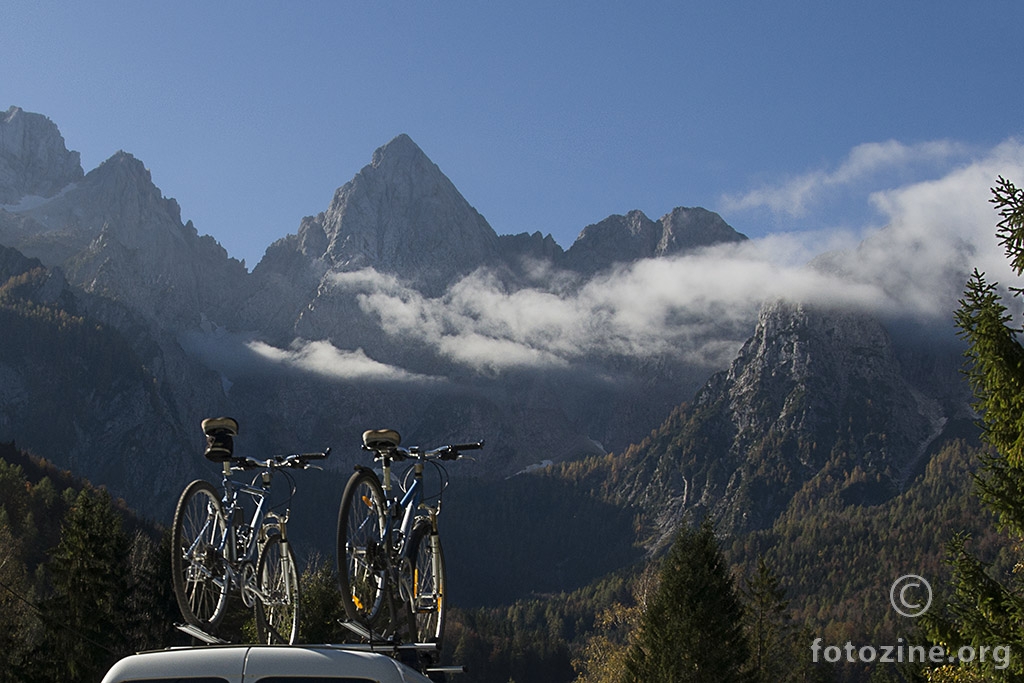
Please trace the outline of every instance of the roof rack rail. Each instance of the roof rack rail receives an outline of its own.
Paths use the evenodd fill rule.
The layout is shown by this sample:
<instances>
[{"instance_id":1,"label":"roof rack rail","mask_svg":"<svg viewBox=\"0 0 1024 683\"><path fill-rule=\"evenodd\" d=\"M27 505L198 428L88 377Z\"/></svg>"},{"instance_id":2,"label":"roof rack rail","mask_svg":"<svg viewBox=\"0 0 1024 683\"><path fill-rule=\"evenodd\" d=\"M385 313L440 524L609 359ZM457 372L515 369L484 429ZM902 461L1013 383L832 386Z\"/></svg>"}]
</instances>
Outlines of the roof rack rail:
<instances>
[{"instance_id":1,"label":"roof rack rail","mask_svg":"<svg viewBox=\"0 0 1024 683\"><path fill-rule=\"evenodd\" d=\"M434 666L428 667L422 672L427 674L434 673L450 674L467 673L467 667L463 665L454 665L452 666Z\"/></svg>"},{"instance_id":2,"label":"roof rack rail","mask_svg":"<svg viewBox=\"0 0 1024 683\"><path fill-rule=\"evenodd\" d=\"M184 623L182 624L175 624L175 628L191 636L208 644L214 645L219 644L228 644L228 641L219 638L203 631L197 627L191 624Z\"/></svg>"}]
</instances>

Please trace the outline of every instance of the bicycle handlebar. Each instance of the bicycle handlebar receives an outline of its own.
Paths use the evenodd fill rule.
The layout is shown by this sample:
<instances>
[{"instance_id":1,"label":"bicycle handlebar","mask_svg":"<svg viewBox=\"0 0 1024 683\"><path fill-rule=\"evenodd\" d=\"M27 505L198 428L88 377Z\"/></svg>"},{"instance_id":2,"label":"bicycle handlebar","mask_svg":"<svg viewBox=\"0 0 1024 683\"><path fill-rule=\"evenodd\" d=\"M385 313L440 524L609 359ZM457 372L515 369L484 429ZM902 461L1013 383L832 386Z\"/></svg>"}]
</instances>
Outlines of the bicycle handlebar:
<instances>
[{"instance_id":1,"label":"bicycle handlebar","mask_svg":"<svg viewBox=\"0 0 1024 683\"><path fill-rule=\"evenodd\" d=\"M261 468L270 469L288 467L305 469L311 466L307 461L327 458L332 450L328 448L323 452L276 455L268 459L261 460L250 456L233 457L238 469L254 469Z\"/></svg>"},{"instance_id":2,"label":"bicycle handlebar","mask_svg":"<svg viewBox=\"0 0 1024 683\"><path fill-rule=\"evenodd\" d=\"M427 455L435 454L441 459L445 460L452 459L456 459L461 456L461 451L482 449L484 445L484 440L477 442L450 445L441 447L428 452Z\"/></svg>"},{"instance_id":3,"label":"bicycle handlebar","mask_svg":"<svg viewBox=\"0 0 1024 683\"><path fill-rule=\"evenodd\" d=\"M461 457L461 451L482 449L484 445L484 440L476 442L447 445L424 451L419 447L411 447L389 446L385 448L375 448L364 445L362 449L376 452L375 458L389 458L395 460L404 460L409 458L424 459L435 458L443 460L454 460Z\"/></svg>"}]
</instances>

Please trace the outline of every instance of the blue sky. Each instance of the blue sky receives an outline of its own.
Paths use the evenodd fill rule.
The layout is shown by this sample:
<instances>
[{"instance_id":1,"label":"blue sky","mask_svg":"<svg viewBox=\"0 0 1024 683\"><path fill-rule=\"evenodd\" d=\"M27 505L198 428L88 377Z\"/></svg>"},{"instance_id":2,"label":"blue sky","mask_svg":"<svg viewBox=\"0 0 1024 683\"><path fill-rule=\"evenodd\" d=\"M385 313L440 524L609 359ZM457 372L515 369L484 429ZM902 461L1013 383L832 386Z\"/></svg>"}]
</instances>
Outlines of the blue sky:
<instances>
[{"instance_id":1,"label":"blue sky","mask_svg":"<svg viewBox=\"0 0 1024 683\"><path fill-rule=\"evenodd\" d=\"M567 247L585 225L637 208L656 219L676 206L702 206L719 212L735 228L751 236L842 227L856 232L888 220L877 193L952 175L1024 133L1024 89L1020 82L1024 4L1016 1L756 2L232 2L33 2L6 0L0 7L0 111L14 105L51 117L88 171L122 148L144 161L164 195L178 200L184 217L253 267L273 240L296 231L301 217L326 210L334 191L370 161L373 150L402 132L410 135L499 234L541 231Z\"/></svg>"}]
</instances>

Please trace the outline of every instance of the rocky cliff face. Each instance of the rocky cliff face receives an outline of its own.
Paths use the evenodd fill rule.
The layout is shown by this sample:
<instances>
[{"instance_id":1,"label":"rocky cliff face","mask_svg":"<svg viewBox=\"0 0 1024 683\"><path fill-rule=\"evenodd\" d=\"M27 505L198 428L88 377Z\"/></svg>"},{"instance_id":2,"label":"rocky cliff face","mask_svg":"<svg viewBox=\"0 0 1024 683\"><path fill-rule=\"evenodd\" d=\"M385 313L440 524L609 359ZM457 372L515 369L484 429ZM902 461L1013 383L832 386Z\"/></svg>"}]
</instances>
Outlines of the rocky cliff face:
<instances>
[{"instance_id":1,"label":"rocky cliff face","mask_svg":"<svg viewBox=\"0 0 1024 683\"><path fill-rule=\"evenodd\" d=\"M670 344L641 354L629 343L587 346L603 322L583 321L582 347L557 356L516 337L538 303L558 301L557 315L577 316L579 301L563 302L618 266L746 239L711 211L682 207L654 222L637 210L587 227L567 252L542 234L499 237L408 136L399 136L376 151L370 164L337 191L328 209L299 223L298 231L274 243L251 275L212 239L182 221L177 201L163 197L141 161L122 151L83 176L49 120L10 110L4 125L8 201L0 209L0 243L21 253L0 254L0 265L31 272L32 290L8 310L26 335L61 333L19 316L29 300L78 319L92 350L73 358L83 366L116 364L102 347L121 348L133 375L74 375L86 383L109 383L111 393L90 394L41 370L58 356L27 348L15 334L0 335L8 369L0 372L0 397L22 397L0 402L0 437L38 445L45 457L74 452L85 476L116 470L119 440L150 461L181 457L181 444L197 439L200 418L228 412L241 419L247 442L265 451L335 446L341 468L367 427L396 427L414 444L487 438L475 475L500 479L535 463L621 450L661 423L674 406L691 397L708 375ZM794 489L842 452L896 485L944 416L906 374L881 325L864 317L781 305L765 310L754 334L728 372L715 376L690 408L678 410L660 430L656 446L631 452L638 464L625 494L660 518L706 507L739 528L764 525ZM78 415L73 428L54 441L40 440L43 417L63 412ZM484 348L500 361L525 354L551 361L544 364L474 365L472 353ZM490 304L510 308L495 330L479 324ZM158 421L161 436L143 454L137 434ZM554 349L569 343L556 337L568 328L552 325L537 334ZM54 379L26 389L32 374Z\"/></svg>"},{"instance_id":2,"label":"rocky cliff face","mask_svg":"<svg viewBox=\"0 0 1024 683\"><path fill-rule=\"evenodd\" d=\"M564 261L568 267L582 272L593 273L615 264L627 263L641 259L677 255L703 247L746 240L747 236L737 232L717 214L701 208L678 207L658 221L653 221L640 211L632 211L625 215L614 215L598 223L586 227L566 253Z\"/></svg>"},{"instance_id":3,"label":"rocky cliff face","mask_svg":"<svg viewBox=\"0 0 1024 683\"><path fill-rule=\"evenodd\" d=\"M64 140L55 124L43 115L25 112L20 108L11 106L0 118L0 205L17 204L24 198L41 197L51 197L70 184L79 180L83 175L79 154L66 149Z\"/></svg>"},{"instance_id":4,"label":"rocky cliff face","mask_svg":"<svg viewBox=\"0 0 1024 683\"><path fill-rule=\"evenodd\" d=\"M201 467L196 437L181 427L218 408L211 399L217 386L215 377L180 374L173 354L164 353L130 312L108 301L96 303L68 283L58 269L46 269L38 260L26 258L13 249L0 247L0 398L0 441L12 442L115 491L140 509L166 520L173 499ZM89 311L98 305L118 308L121 330L103 323ZM170 383L180 381L196 390L195 402L179 403Z\"/></svg>"},{"instance_id":5,"label":"rocky cliff face","mask_svg":"<svg viewBox=\"0 0 1024 683\"><path fill-rule=\"evenodd\" d=\"M636 469L629 495L649 512L652 548L667 540L686 514L712 513L726 530L743 531L768 527L805 483L833 468L845 473L858 469L873 483L855 494L876 502L897 491L947 425L949 412L909 381L887 332L879 321L863 313L822 309L778 301L763 308L755 331L728 369L712 377L691 403L680 408L651 438L631 453Z\"/></svg>"},{"instance_id":6,"label":"rocky cliff face","mask_svg":"<svg viewBox=\"0 0 1024 683\"><path fill-rule=\"evenodd\" d=\"M280 271L294 267L294 252L308 261L322 260L331 271L344 272L368 268L397 273L428 293L437 294L457 276L496 259L498 251L498 237L484 219L462 196L450 181L408 136L402 134L375 151L372 162L338 190L326 212L303 219L297 234L273 244L259 268Z\"/></svg>"},{"instance_id":7,"label":"rocky cliff face","mask_svg":"<svg viewBox=\"0 0 1024 683\"><path fill-rule=\"evenodd\" d=\"M242 290L246 270L209 236L200 237L191 223L182 225L178 202L163 197L140 160L120 151L84 177L49 200L9 208L0 219L0 241L42 261L47 266L60 266L72 284L122 303L159 326L172 328L197 324L204 313L228 320Z\"/></svg>"}]
</instances>

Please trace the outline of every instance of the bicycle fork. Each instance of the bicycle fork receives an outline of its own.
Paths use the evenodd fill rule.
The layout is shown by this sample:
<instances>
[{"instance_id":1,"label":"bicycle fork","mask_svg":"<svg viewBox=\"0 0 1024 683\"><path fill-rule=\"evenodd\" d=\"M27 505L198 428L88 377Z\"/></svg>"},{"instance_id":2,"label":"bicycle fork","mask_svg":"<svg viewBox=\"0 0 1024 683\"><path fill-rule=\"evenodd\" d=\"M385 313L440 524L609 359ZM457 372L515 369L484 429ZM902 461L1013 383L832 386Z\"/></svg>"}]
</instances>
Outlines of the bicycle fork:
<instances>
[{"instance_id":1,"label":"bicycle fork","mask_svg":"<svg viewBox=\"0 0 1024 683\"><path fill-rule=\"evenodd\" d=\"M259 541L259 556L263 553L272 532L276 531L280 538L280 555L277 559L281 563L276 572L274 567L268 568L272 573L272 577L258 577L254 574L252 584L245 587L268 608L279 605L286 605L290 603L290 598L294 593L293 576L297 576L297 569L292 568L292 555L289 551L289 541L287 535L287 525L289 510L282 515L272 512L267 512L266 516L274 521L263 525L260 530ZM273 579L275 575L282 581L278 586L272 582L268 585L263 582L268 578Z\"/></svg>"},{"instance_id":2,"label":"bicycle fork","mask_svg":"<svg viewBox=\"0 0 1024 683\"><path fill-rule=\"evenodd\" d=\"M437 524L437 509L429 507L424 505L428 512L430 523L430 531L422 538L428 545L430 560L431 581L429 585L430 592L426 594L420 594L420 579L418 575L419 569L413 557L414 566L413 577L413 609L415 614L440 612L444 598L441 592L440 578L442 569L441 549Z\"/></svg>"}]
</instances>

